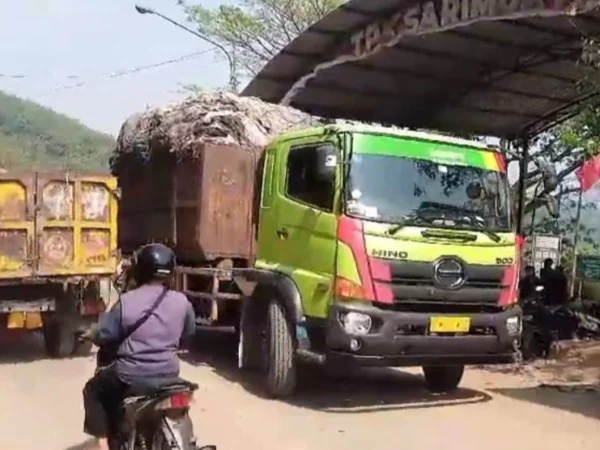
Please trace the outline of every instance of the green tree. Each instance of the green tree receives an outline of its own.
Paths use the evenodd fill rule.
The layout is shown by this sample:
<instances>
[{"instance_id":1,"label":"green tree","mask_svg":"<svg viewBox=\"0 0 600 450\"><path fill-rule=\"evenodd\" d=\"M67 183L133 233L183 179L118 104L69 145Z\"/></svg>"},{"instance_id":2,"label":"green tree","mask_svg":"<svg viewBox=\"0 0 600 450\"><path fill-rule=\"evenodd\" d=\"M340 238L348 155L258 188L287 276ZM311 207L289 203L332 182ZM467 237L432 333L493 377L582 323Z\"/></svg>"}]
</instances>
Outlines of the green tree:
<instances>
[{"instance_id":1,"label":"green tree","mask_svg":"<svg viewBox=\"0 0 600 450\"><path fill-rule=\"evenodd\" d=\"M191 22L195 23L199 32L231 50L244 76L253 76L272 58L282 49L311 25L342 4L344 0L240 0L234 5L222 5L212 8L199 5L191 5L182 0L177 1L183 6Z\"/></svg>"},{"instance_id":2,"label":"green tree","mask_svg":"<svg viewBox=\"0 0 600 450\"><path fill-rule=\"evenodd\" d=\"M538 211L533 230L535 233L560 235L562 238L562 254L561 263L566 267L571 267L573 255L573 241L577 224L576 216L577 204L577 197L572 195L568 198L563 198L561 204L561 215L557 220L548 216L548 215ZM594 203L584 203L582 206L581 219L579 223L579 232L578 252L581 254L600 254L600 232L597 225L600 220L600 213ZM531 214L525 220L526 233L531 232Z\"/></svg>"},{"instance_id":3,"label":"green tree","mask_svg":"<svg viewBox=\"0 0 600 450\"><path fill-rule=\"evenodd\" d=\"M0 167L9 169L26 170L108 171L108 161L111 153L115 146L115 140L110 136L91 130L77 121L34 103L0 91Z\"/></svg>"},{"instance_id":4,"label":"green tree","mask_svg":"<svg viewBox=\"0 0 600 450\"><path fill-rule=\"evenodd\" d=\"M551 194L557 203L573 199L579 192L579 186L574 177L574 173L582 164L586 158L592 157L600 152L600 102L594 102L585 106L580 114L553 129L549 132L539 136L531 143L530 162L525 178L525 186L527 190L525 213L529 214L545 205L543 190L540 185L542 174L538 163L542 161L555 167L560 187ZM521 155L518 148L506 148L507 162L520 161ZM516 194L516 184L513 189L513 194Z\"/></svg>"},{"instance_id":5,"label":"green tree","mask_svg":"<svg viewBox=\"0 0 600 450\"><path fill-rule=\"evenodd\" d=\"M233 4L211 8L200 5L191 5L182 0L177 0L185 9L190 21L196 25L198 31L233 52L246 76L253 76L284 47L311 25L342 4L344 0L238 0ZM600 145L600 103L596 102L586 106L581 114L549 132L537 137L532 144L533 151L531 155L533 161L543 161L556 167L561 188L551 194L557 202L566 201L578 192L578 187L569 183L575 170L581 165L584 159L597 153ZM527 193L525 212L530 213L545 205L545 195L540 188L536 192L536 186L540 183L542 173L539 166L532 162L528 168L525 178ZM508 162L519 161L520 155L516 149L507 148ZM512 194L517 194L515 185ZM595 52L598 46L592 46ZM590 58L586 55L586 64ZM592 54L587 50L585 55ZM195 91L193 86L188 90Z\"/></svg>"}]
</instances>

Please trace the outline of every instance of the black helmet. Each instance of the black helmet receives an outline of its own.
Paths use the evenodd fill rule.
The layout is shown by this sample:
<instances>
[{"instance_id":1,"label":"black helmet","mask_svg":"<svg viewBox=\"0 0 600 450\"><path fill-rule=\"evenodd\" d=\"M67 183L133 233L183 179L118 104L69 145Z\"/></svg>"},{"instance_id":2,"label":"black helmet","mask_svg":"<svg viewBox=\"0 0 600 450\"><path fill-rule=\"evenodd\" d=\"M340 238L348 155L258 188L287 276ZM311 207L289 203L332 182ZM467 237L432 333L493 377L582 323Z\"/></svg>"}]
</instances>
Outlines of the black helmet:
<instances>
[{"instance_id":1,"label":"black helmet","mask_svg":"<svg viewBox=\"0 0 600 450\"><path fill-rule=\"evenodd\" d=\"M156 243L143 246L136 252L134 260L134 272L136 281L141 284L154 280L160 280L170 278L174 270L176 261L174 252L168 247L162 244Z\"/></svg>"}]
</instances>

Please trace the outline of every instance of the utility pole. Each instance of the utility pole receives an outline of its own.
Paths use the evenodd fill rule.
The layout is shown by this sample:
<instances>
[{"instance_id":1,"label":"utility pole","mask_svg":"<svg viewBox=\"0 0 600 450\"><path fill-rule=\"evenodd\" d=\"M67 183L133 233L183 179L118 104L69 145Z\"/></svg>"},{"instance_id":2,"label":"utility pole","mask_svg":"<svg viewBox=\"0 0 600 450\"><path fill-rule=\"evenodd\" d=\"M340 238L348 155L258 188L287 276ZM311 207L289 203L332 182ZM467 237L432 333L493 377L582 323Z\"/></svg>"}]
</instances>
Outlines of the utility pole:
<instances>
[{"instance_id":1,"label":"utility pole","mask_svg":"<svg viewBox=\"0 0 600 450\"><path fill-rule=\"evenodd\" d=\"M143 15L147 14L154 15L192 34L210 44L220 51L227 59L229 66L229 89L234 93L238 94L239 83L237 76L237 65L233 54L227 50L224 46L212 39L192 29L150 8L138 5L135 5L135 8L138 13Z\"/></svg>"}]
</instances>

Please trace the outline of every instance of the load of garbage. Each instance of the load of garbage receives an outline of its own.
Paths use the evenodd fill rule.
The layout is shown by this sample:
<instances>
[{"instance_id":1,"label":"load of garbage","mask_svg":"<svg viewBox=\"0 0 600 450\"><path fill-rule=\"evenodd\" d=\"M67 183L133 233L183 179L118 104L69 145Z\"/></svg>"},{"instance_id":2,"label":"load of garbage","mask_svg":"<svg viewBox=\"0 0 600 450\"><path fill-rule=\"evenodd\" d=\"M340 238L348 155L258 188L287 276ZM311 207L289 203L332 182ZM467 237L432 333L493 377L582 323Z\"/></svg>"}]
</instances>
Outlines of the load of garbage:
<instances>
[{"instance_id":1,"label":"load of garbage","mask_svg":"<svg viewBox=\"0 0 600 450\"><path fill-rule=\"evenodd\" d=\"M225 92L203 92L189 97L182 101L151 109L132 116L124 122L118 137L116 150L111 159L111 168L115 169L124 155L134 154L141 160L148 160L151 151L168 151L181 155L192 156L201 143L226 144L237 145L245 149L261 149L276 135L282 132L324 123L322 120L290 107L266 103L258 99L249 97L241 97Z\"/></svg>"}]
</instances>

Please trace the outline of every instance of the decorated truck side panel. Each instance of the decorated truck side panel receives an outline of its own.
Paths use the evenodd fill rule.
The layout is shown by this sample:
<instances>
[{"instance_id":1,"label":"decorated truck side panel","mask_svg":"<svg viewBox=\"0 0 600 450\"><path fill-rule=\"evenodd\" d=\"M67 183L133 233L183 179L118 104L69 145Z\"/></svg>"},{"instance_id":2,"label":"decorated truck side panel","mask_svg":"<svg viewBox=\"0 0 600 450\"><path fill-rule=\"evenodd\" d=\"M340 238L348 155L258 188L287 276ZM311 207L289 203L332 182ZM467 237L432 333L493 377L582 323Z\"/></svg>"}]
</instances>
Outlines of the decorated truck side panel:
<instances>
[{"instance_id":1,"label":"decorated truck side panel","mask_svg":"<svg viewBox=\"0 0 600 450\"><path fill-rule=\"evenodd\" d=\"M43 328L49 353L55 356L65 356L76 349L75 334L93 322L113 293L111 279L114 274L118 258L117 245L117 211L116 178L99 174L72 175L67 173L9 173L0 174L0 299L0 324L4 332Z\"/></svg>"},{"instance_id":2,"label":"decorated truck side panel","mask_svg":"<svg viewBox=\"0 0 600 450\"><path fill-rule=\"evenodd\" d=\"M9 173L0 175L0 281L39 276L88 275L113 273L117 258L116 248L117 238L116 227L117 201L114 195L116 179L104 176L84 176L70 178L62 174L35 174L13 175Z\"/></svg>"}]
</instances>

